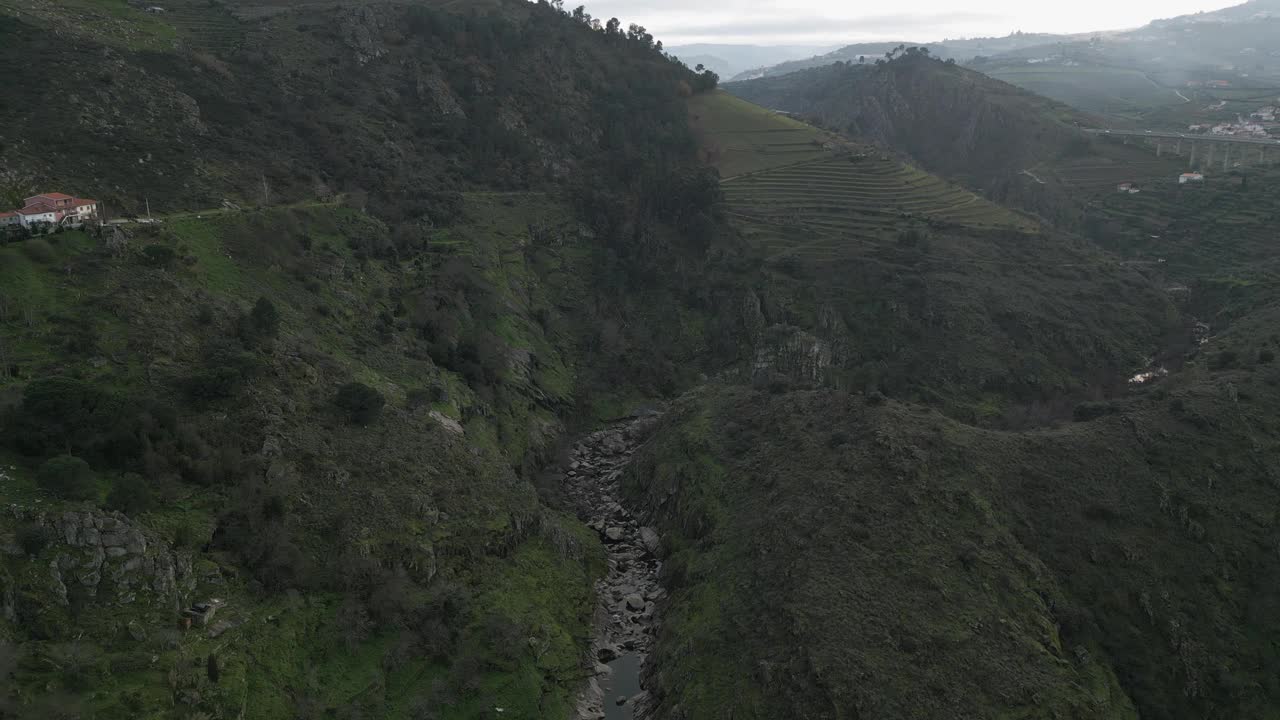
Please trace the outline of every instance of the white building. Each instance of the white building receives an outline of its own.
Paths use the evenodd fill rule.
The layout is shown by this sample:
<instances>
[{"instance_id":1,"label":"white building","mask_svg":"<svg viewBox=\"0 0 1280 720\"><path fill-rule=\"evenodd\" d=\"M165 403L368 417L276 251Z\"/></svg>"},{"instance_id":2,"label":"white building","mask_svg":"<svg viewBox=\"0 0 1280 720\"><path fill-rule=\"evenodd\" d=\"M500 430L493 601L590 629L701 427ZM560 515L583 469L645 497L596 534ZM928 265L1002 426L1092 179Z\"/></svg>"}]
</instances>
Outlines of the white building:
<instances>
[{"instance_id":1,"label":"white building","mask_svg":"<svg viewBox=\"0 0 1280 720\"><path fill-rule=\"evenodd\" d=\"M15 212L20 216L21 224L28 227L40 224L56 224L59 219L57 211L51 208L43 206L30 206L19 210Z\"/></svg>"},{"instance_id":2,"label":"white building","mask_svg":"<svg viewBox=\"0 0 1280 720\"><path fill-rule=\"evenodd\" d=\"M61 193L49 193L26 198L24 207L11 214L17 217L18 224L29 226L42 223L55 224L65 223L78 224L99 218L99 203L95 200L79 198ZM1 224L14 224L10 222Z\"/></svg>"}]
</instances>

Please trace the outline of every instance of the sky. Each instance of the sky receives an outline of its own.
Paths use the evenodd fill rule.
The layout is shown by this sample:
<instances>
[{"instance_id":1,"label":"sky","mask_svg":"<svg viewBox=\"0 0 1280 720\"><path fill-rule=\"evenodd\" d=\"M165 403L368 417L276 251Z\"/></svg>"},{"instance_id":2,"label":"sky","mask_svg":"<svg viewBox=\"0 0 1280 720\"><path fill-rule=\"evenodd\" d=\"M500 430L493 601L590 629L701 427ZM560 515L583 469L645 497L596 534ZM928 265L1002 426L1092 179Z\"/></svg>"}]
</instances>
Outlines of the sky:
<instances>
[{"instance_id":1,"label":"sky","mask_svg":"<svg viewBox=\"0 0 1280 720\"><path fill-rule=\"evenodd\" d=\"M1014 31L1064 33L1134 28L1156 19L1228 7L1244 0L980 0L958 3L953 0L916 0L901 5L837 0L582 0L566 0L566 7L585 3L587 12L605 19L617 16L625 25L635 22L669 46L694 43L843 45L858 42L885 40L931 42L951 38L1006 35Z\"/></svg>"}]
</instances>

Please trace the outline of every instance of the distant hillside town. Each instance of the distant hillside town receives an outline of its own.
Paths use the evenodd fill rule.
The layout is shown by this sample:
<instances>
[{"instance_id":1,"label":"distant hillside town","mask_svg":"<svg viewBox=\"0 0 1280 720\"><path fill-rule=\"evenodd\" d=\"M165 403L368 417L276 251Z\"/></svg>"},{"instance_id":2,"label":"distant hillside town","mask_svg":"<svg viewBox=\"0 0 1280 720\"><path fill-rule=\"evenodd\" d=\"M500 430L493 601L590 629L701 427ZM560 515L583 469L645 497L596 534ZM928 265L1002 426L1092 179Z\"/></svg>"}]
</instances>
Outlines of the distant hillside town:
<instances>
[{"instance_id":1,"label":"distant hillside town","mask_svg":"<svg viewBox=\"0 0 1280 720\"><path fill-rule=\"evenodd\" d=\"M89 221L100 220L99 202L91 199L79 198L61 193L48 193L25 198L23 208L7 212L0 212L0 226L18 225L29 228L37 228L42 226L79 225Z\"/></svg>"}]
</instances>

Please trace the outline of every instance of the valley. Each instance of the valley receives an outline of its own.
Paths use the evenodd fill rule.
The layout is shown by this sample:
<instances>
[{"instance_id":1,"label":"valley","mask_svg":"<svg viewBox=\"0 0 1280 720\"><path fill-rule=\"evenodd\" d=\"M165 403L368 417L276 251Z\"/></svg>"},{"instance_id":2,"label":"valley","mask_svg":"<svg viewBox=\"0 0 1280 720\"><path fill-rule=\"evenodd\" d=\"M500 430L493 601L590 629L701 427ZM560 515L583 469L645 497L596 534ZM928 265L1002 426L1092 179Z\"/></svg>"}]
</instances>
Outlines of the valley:
<instances>
[{"instance_id":1,"label":"valley","mask_svg":"<svg viewBox=\"0 0 1280 720\"><path fill-rule=\"evenodd\" d=\"M1082 79L1084 65L1049 98L1001 81L1023 64L1048 77L1061 69L1038 61L1044 43L1107 57L1120 40L1018 34L999 44L1003 59L954 64L905 45L882 58L794 64L739 83L681 64L642 26L525 0L294 3L248 0L142 4L75 2L0 3L0 61L25 68L0 103L0 193L9 205L55 188L100 199L102 214L84 222L0 229L0 720L318 720L936 718L1267 720L1280 704L1275 648L1280 639L1280 266L1275 253L1280 167L1174 146L1178 113L1199 113L1205 89ZM40 100L51 82L76 84L57 104Z\"/></svg>"}]
</instances>

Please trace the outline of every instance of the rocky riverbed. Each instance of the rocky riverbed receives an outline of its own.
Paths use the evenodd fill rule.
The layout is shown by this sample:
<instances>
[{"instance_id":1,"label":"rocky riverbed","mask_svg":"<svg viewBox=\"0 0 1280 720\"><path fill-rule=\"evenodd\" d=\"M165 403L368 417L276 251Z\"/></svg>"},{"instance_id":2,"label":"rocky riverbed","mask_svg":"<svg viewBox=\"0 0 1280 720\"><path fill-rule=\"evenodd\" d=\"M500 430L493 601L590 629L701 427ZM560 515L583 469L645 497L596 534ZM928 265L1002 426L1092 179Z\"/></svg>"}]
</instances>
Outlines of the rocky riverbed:
<instances>
[{"instance_id":1,"label":"rocky riverbed","mask_svg":"<svg viewBox=\"0 0 1280 720\"><path fill-rule=\"evenodd\" d=\"M608 574L596 584L598 602L592 648L595 672L578 698L576 717L580 720L643 718L648 715L648 697L641 684L643 664L652 644L665 593L659 582L659 535L651 528L642 526L626 506L619 492L619 479L637 448L646 440L658 422L656 412L626 421L583 437L573 447L562 473L566 493L579 517L599 534L608 554Z\"/></svg>"}]
</instances>

